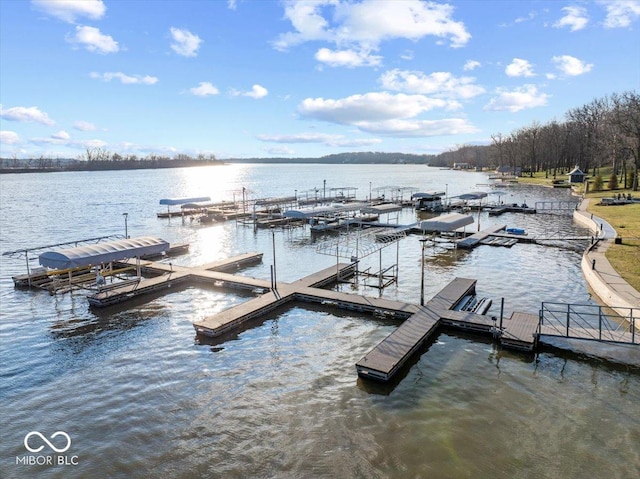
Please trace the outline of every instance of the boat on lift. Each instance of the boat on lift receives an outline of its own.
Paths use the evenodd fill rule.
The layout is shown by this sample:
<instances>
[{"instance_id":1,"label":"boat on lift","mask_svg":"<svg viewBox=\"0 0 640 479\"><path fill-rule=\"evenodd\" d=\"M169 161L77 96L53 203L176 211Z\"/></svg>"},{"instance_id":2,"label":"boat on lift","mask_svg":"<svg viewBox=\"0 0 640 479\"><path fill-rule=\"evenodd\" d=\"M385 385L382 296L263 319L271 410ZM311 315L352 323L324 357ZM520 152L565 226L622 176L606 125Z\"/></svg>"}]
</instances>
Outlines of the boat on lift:
<instances>
[{"instance_id":1,"label":"boat on lift","mask_svg":"<svg viewBox=\"0 0 640 479\"><path fill-rule=\"evenodd\" d=\"M414 200L415 210L420 211L440 212L444 210L443 197L447 194L444 192L435 191L431 192L420 192L412 194L412 199Z\"/></svg>"}]
</instances>

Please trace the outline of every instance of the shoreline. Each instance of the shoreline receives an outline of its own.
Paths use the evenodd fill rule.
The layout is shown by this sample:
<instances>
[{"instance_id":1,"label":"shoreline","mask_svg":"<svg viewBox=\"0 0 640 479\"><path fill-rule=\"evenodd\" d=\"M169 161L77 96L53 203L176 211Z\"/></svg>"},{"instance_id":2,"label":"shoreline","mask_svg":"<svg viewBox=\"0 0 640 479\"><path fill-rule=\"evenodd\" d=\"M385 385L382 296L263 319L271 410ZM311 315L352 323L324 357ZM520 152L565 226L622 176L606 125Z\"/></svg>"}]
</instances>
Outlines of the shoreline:
<instances>
[{"instance_id":1,"label":"shoreline","mask_svg":"<svg viewBox=\"0 0 640 479\"><path fill-rule=\"evenodd\" d=\"M594 292L605 304L624 316L628 314L627 310L640 308L640 293L621 277L608 261L605 255L606 251L618 235L617 231L605 220L586 211L590 198L584 198L574 212L573 219L587 227L596 234L596 241L584 251L581 263L582 272L589 286ZM640 323L635 323L635 328L640 331ZM616 307L625 309L616 310Z\"/></svg>"}]
</instances>

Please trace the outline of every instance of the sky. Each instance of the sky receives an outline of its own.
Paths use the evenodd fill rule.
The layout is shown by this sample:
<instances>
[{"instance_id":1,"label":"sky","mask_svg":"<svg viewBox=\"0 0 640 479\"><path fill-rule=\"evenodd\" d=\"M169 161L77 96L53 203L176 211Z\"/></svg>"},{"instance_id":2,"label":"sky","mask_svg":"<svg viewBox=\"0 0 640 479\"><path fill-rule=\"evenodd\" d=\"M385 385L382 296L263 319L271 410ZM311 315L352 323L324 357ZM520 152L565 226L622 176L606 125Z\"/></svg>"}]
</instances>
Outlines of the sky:
<instances>
[{"instance_id":1,"label":"sky","mask_svg":"<svg viewBox=\"0 0 640 479\"><path fill-rule=\"evenodd\" d=\"M4 158L78 158L93 148L123 155L214 155L218 158L317 157L337 153L364 151L436 154L466 145L490 144L492 134L508 134L537 122L564 121L567 111L608 95L640 88L640 0L542 1L302 0L298 1L238 0L127 1L121 0L0 0L0 156Z\"/></svg>"}]
</instances>

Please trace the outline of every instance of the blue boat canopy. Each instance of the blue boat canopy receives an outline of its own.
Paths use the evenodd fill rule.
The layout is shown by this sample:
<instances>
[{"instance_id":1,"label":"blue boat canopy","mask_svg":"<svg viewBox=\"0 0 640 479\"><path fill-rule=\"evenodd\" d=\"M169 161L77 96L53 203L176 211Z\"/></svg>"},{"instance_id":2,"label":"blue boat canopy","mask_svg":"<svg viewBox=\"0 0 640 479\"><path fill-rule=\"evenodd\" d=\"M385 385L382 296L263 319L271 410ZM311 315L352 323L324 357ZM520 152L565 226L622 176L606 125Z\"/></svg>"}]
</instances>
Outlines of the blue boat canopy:
<instances>
[{"instance_id":1,"label":"blue boat canopy","mask_svg":"<svg viewBox=\"0 0 640 479\"><path fill-rule=\"evenodd\" d=\"M42 266L55 269L65 269L102 264L129 258L161 254L167 251L170 245L167 241L154 237L147 236L99 243L90 245L45 252L39 255L39 262Z\"/></svg>"},{"instance_id":2,"label":"blue boat canopy","mask_svg":"<svg viewBox=\"0 0 640 479\"><path fill-rule=\"evenodd\" d=\"M168 198L160 199L160 205L174 206L175 205L183 205L181 204L196 202L211 201L211 197L192 197L190 198Z\"/></svg>"}]
</instances>

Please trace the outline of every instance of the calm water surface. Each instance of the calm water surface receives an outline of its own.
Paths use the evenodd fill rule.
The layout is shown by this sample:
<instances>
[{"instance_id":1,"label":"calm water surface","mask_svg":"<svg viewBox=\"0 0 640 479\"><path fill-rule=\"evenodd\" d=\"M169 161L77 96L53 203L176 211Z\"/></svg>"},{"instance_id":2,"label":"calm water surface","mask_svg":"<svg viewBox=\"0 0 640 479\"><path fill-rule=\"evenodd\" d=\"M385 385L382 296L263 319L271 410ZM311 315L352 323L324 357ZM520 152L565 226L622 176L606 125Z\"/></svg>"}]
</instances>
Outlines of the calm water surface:
<instances>
[{"instance_id":1,"label":"calm water surface","mask_svg":"<svg viewBox=\"0 0 640 479\"><path fill-rule=\"evenodd\" d=\"M249 299L253 296L192 286L124 308L90 311L83 293L59 295L14 289L11 276L26 271L25 261L2 257L0 276L0 397L1 403L0 478L47 477L203 477L520 478L638 478L640 462L640 374L576 356L542 353L535 357L500 350L487 339L444 332L417 358L397 385L374 385L357 380L354 364L397 326L393 321L298 304L276 312L232 336L207 344L197 341L191 323ZM197 265L249 251L264 251L264 262L239 273L268 279L272 257L271 232L229 223L214 225L156 219L159 198L204 195L223 200L242 189L254 197L286 196L316 188L355 187L363 200L372 189L388 186L446 190L452 196L472 191L489 191L486 175L408 165L230 165L218 167L147 171L5 175L0 178L0 250L5 251L124 232L124 212L128 212L128 229L131 236L155 235L172 242L189 242L191 254L171 260L176 264ZM537 311L541 301L593 302L578 266L584 244L547 246L519 244L510 249L483 246L471 251L452 251L442 245L428 246L425 295L430 297L456 276L478 278L477 293L495 300L505 297L505 311ZM318 253L327 238L312 238L308 228L275 231L278 280L291 281L335 263L335 257ZM385 290L383 297L419 302L420 244L414 235L382 251L383 267L399 262L399 283ZM27 453L23 440L33 430L49 438L56 431L65 431L73 442L64 455L75 458L76 465L16 465ZM500 223L538 233L586 234L566 216L508 214L495 218L480 214L481 227ZM542 199L569 200L568 191L519 186L507 189L502 201L533 204ZM379 292L371 287L343 285L342 289L374 296ZM379 268L380 257L376 254L362 258L363 267ZM415 223L416 213L407 209L398 218L399 223ZM33 456L57 457L47 448ZM45 444L37 437L29 442L34 447Z\"/></svg>"}]
</instances>

